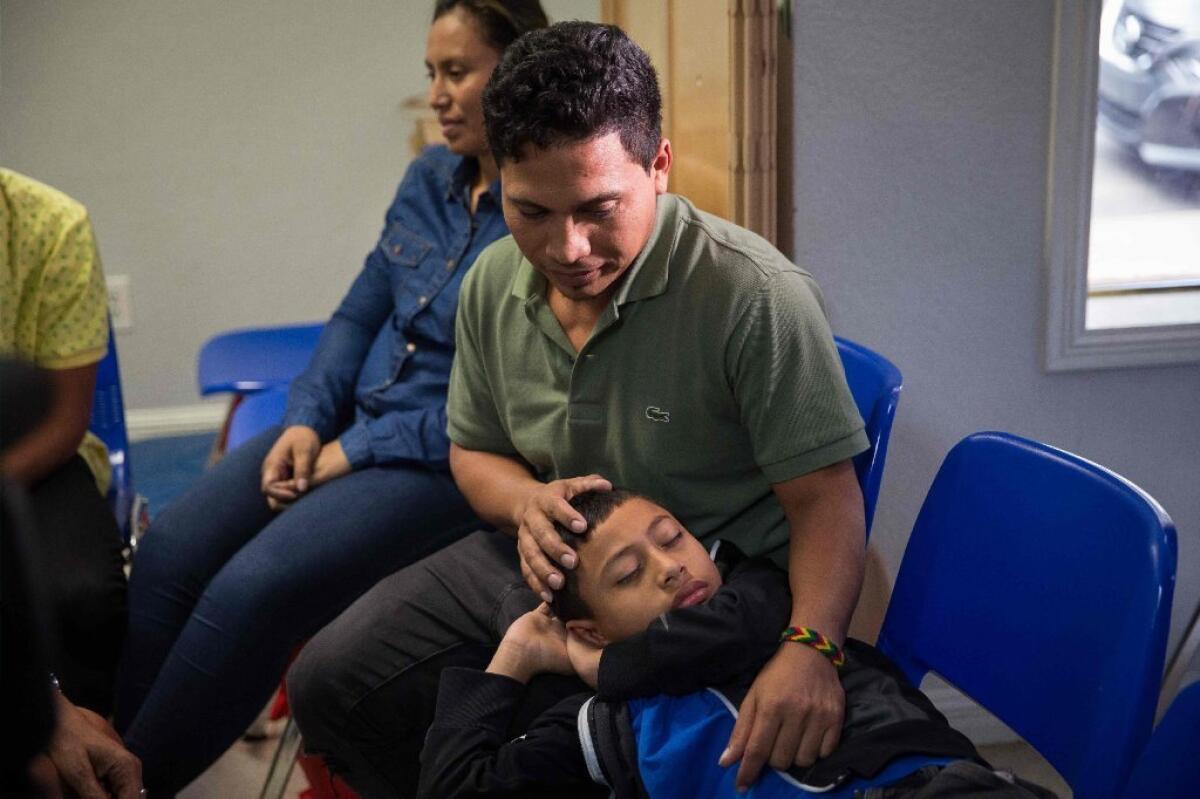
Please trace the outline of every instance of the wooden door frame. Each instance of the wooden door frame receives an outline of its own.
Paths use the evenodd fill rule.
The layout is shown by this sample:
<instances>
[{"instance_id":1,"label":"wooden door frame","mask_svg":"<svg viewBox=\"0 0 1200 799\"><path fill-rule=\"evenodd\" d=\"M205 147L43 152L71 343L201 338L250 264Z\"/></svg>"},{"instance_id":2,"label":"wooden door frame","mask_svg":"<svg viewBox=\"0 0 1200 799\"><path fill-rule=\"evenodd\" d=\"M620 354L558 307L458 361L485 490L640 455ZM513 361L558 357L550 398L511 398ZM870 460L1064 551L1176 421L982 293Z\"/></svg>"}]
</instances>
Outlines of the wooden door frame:
<instances>
[{"instance_id":1,"label":"wooden door frame","mask_svg":"<svg viewBox=\"0 0 1200 799\"><path fill-rule=\"evenodd\" d=\"M786 252L791 250L791 91L790 0L727 0L729 47L729 76L730 96L727 115L731 135L727 162L730 220L760 234ZM601 19L615 23L620 19L619 0L601 0ZM664 116L670 117L670 97L664 97ZM669 12L672 0L656 0L665 4ZM635 0L642 3L654 0Z\"/></svg>"}]
</instances>

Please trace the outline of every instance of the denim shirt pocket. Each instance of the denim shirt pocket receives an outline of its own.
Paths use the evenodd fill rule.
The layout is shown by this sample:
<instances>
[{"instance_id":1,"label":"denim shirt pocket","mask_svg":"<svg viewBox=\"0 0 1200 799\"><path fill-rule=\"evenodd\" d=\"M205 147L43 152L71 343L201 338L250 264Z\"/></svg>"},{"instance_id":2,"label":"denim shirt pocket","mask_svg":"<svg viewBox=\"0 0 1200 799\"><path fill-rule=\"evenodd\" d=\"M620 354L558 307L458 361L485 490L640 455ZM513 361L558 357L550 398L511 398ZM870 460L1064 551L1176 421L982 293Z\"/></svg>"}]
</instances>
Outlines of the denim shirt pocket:
<instances>
[{"instance_id":1,"label":"denim shirt pocket","mask_svg":"<svg viewBox=\"0 0 1200 799\"><path fill-rule=\"evenodd\" d=\"M380 243L383 256L390 264L408 269L416 269L434 247L427 239L397 223L392 223L386 231Z\"/></svg>"}]
</instances>

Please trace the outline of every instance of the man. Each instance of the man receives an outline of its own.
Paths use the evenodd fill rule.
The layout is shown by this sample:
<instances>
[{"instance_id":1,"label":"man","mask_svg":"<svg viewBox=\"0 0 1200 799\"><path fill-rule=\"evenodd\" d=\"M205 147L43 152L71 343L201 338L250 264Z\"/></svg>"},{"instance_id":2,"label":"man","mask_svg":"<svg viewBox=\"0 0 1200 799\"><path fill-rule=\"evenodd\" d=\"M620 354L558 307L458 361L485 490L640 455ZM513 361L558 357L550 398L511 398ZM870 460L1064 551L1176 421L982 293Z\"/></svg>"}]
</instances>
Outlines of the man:
<instances>
[{"instance_id":1,"label":"man","mask_svg":"<svg viewBox=\"0 0 1200 799\"><path fill-rule=\"evenodd\" d=\"M508 534L480 532L381 582L310 643L290 673L293 708L311 750L321 752L361 794L411 792L440 667L479 664L479 646L495 647L509 623L564 584L560 568L574 568L575 556L554 532L555 521L582 531L584 522L567 501L578 492L610 488L609 479L654 496L669 507L690 509L681 520L705 543L719 536L787 565L794 603L789 621L841 641L860 588L864 547L863 503L849 459L867 445L812 278L760 238L665 193L673 151L660 132L661 107L655 74L645 54L616 28L572 21L527 36L510 47L484 95L487 136L501 173L504 212L512 235L486 250L462 288L448 411L452 470L460 488L481 518ZM745 698L723 762L741 761L738 782L750 784L765 763L809 765L837 744L844 700L834 667L814 649L785 645L768 661Z\"/></svg>"}]
</instances>

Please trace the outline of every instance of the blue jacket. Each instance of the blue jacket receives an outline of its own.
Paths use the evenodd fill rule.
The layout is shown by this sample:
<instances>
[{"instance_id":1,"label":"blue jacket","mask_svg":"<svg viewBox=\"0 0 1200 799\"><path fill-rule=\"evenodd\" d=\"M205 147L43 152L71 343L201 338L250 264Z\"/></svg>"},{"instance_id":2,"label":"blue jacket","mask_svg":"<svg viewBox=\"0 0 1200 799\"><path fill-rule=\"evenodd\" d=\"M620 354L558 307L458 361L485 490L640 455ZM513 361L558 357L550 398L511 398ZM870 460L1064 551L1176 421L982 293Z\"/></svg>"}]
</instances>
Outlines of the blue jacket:
<instances>
[{"instance_id":1,"label":"blue jacket","mask_svg":"<svg viewBox=\"0 0 1200 799\"><path fill-rule=\"evenodd\" d=\"M453 155L444 147L429 148L410 165L387 212L383 232L361 271L325 328L307 369L292 383L284 424L314 427L323 443L338 438L353 469L402 461L417 461L445 469L448 460L445 403L454 346L454 321L462 279L483 248L508 233L502 216L498 181L481 196L474 217L469 212L470 187L477 173L477 161Z\"/></svg>"}]
</instances>

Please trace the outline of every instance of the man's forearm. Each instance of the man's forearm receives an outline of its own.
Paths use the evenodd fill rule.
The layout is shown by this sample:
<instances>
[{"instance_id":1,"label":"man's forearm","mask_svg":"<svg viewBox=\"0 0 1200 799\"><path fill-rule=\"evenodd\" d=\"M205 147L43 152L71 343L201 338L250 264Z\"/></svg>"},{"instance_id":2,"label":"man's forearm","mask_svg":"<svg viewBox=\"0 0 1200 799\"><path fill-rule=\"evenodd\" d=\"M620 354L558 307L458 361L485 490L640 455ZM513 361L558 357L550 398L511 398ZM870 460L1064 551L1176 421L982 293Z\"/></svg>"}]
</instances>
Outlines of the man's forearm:
<instances>
[{"instance_id":1,"label":"man's forearm","mask_svg":"<svg viewBox=\"0 0 1200 799\"><path fill-rule=\"evenodd\" d=\"M511 535L515 535L519 522L519 515L528 491L542 485L531 473L524 463L513 457L463 448L451 442L450 449L450 462L452 474L459 488L479 518Z\"/></svg>"},{"instance_id":2,"label":"man's forearm","mask_svg":"<svg viewBox=\"0 0 1200 799\"><path fill-rule=\"evenodd\" d=\"M792 598L791 625L812 627L841 643L857 602L863 577L865 558L865 520L861 494L850 461L845 461L799 480L812 479L805 485L787 487L794 481L776 486L776 491L784 505L791 530L788 567Z\"/></svg>"}]
</instances>

